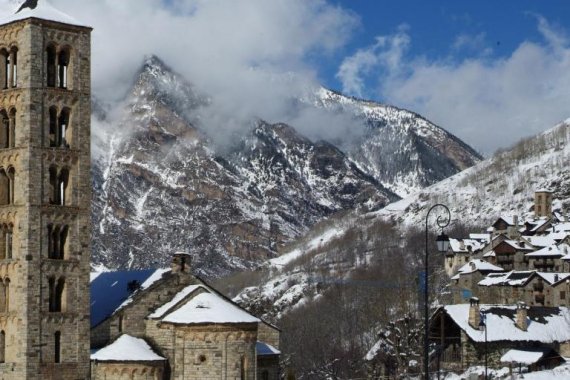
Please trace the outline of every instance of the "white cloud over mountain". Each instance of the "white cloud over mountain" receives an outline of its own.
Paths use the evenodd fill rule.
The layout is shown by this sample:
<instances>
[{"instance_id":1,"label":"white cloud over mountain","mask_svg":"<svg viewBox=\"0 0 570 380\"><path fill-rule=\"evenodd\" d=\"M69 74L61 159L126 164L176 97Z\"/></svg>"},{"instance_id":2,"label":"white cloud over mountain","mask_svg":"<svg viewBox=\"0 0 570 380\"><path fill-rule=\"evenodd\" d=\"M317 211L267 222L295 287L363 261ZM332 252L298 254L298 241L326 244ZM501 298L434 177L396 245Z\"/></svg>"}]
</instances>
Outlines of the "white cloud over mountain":
<instances>
[{"instance_id":1,"label":"white cloud over mountain","mask_svg":"<svg viewBox=\"0 0 570 380\"><path fill-rule=\"evenodd\" d=\"M550 25L544 18L537 16L538 29L543 38L541 43L526 41L522 43L507 57L493 59L483 46L474 57L457 62L452 59L431 60L422 56L410 57L411 38L404 28L391 35L377 37L376 42L346 58L340 67L337 74L346 92L358 95L364 94L382 99L386 102L413 110L449 130L484 153L490 153L519 139L539 132L570 116L570 44L565 32ZM459 36L452 49L479 46L484 35L471 37Z\"/></svg>"}]
</instances>

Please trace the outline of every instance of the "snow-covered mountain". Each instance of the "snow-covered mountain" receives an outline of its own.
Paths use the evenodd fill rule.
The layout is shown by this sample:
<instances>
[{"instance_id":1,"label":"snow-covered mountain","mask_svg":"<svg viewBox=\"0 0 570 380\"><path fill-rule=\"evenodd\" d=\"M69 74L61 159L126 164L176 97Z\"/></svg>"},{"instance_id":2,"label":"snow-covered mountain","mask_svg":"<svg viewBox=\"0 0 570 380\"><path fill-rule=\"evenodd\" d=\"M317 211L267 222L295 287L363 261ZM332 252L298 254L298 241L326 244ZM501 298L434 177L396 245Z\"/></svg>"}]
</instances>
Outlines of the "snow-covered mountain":
<instances>
[{"instance_id":1,"label":"snow-covered mountain","mask_svg":"<svg viewBox=\"0 0 570 380\"><path fill-rule=\"evenodd\" d=\"M150 57L144 63L124 104L113 107L112 111L95 101L93 126L94 230L94 262L112 267L143 267L165 265L174 250L184 250L193 254L195 268L204 275L217 276L239 268L251 267L277 255L284 245L303 234L317 222L338 212L357 209L363 212L378 210L408 192L433 183L479 161L477 153L448 133L410 112L369 102L360 101L324 90L315 91L310 102L302 98L299 103L349 116L362 124L362 140L349 146L322 141L313 141L299 133L293 126L252 120L250 129L222 150L212 143L208 128L198 111L210 106L211 98L200 93L186 80L171 70L156 57ZM445 151L441 146L454 147Z\"/></svg>"},{"instance_id":2,"label":"snow-covered mountain","mask_svg":"<svg viewBox=\"0 0 570 380\"><path fill-rule=\"evenodd\" d=\"M275 320L298 306L311 302L330 286L346 280L360 269L378 261L382 262L381 266L388 266L390 262L405 263L410 268L417 263L411 255L406 259L404 255L413 251L422 253L422 239L416 249L405 248L414 242L407 233L408 229L424 225L427 210L436 203L443 203L450 208L452 219L451 229L455 225L485 227L503 214L531 217L535 190L547 188L554 192L553 208L568 211L570 207L570 119L537 136L523 140L516 145L466 170L377 211L359 215L355 213L338 218L330 218L326 225L309 231L296 245L292 246L281 256L269 261L259 284L251 283L234 297L238 303L266 318ZM318 282L323 278L337 278L335 283ZM407 236L406 240L390 241L395 236L400 238ZM392 226L393 231L385 226ZM383 226L381 233L378 226Z\"/></svg>"}]
</instances>

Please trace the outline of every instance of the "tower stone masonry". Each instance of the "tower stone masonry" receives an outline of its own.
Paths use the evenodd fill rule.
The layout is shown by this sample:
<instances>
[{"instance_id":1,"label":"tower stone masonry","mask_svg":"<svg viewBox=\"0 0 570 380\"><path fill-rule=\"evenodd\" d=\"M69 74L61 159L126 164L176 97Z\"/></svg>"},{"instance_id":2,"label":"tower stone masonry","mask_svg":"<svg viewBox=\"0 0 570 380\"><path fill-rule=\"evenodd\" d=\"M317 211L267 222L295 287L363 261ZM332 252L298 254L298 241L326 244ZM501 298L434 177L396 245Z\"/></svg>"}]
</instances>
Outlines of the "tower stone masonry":
<instances>
[{"instance_id":1,"label":"tower stone masonry","mask_svg":"<svg viewBox=\"0 0 570 380\"><path fill-rule=\"evenodd\" d=\"M90 168L90 40L91 28L37 18L30 17L4 22L0 27L0 380L43 379L77 380L89 378L89 329L90 211L91 191Z\"/></svg>"}]
</instances>

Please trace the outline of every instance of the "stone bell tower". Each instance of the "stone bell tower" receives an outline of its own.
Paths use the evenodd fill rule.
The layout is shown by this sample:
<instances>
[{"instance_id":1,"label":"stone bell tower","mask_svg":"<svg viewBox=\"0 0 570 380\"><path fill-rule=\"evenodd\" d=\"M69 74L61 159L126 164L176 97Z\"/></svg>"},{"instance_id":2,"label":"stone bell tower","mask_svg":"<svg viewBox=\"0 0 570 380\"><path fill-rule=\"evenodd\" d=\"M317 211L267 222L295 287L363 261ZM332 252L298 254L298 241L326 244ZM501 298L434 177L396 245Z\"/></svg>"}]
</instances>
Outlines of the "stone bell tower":
<instances>
[{"instance_id":1,"label":"stone bell tower","mask_svg":"<svg viewBox=\"0 0 570 380\"><path fill-rule=\"evenodd\" d=\"M0 21L0 379L52 379L89 379L89 320L90 216L91 187L90 174L90 28L78 25L73 19L40 0L37 8L24 10Z\"/></svg>"}]
</instances>

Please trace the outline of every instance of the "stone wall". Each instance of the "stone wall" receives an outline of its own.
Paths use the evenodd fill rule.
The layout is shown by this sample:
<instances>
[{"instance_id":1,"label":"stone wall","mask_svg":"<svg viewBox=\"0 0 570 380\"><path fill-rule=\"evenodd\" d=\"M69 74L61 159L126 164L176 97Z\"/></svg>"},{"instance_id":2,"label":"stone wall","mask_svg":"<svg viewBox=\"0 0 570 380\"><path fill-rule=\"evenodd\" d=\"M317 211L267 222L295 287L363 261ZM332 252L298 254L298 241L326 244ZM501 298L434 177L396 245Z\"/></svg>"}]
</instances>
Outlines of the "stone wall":
<instances>
[{"instance_id":1,"label":"stone wall","mask_svg":"<svg viewBox=\"0 0 570 380\"><path fill-rule=\"evenodd\" d=\"M123 362L119 363L107 362L93 362L91 368L91 380L163 380L163 362Z\"/></svg>"},{"instance_id":2,"label":"stone wall","mask_svg":"<svg viewBox=\"0 0 570 380\"><path fill-rule=\"evenodd\" d=\"M255 346L257 341L257 324L215 324L184 326L163 323L147 330L148 339L152 344L163 348L160 353L168 359L168 369L171 380L216 380L221 378L234 379L256 380L257 366Z\"/></svg>"}]
</instances>

